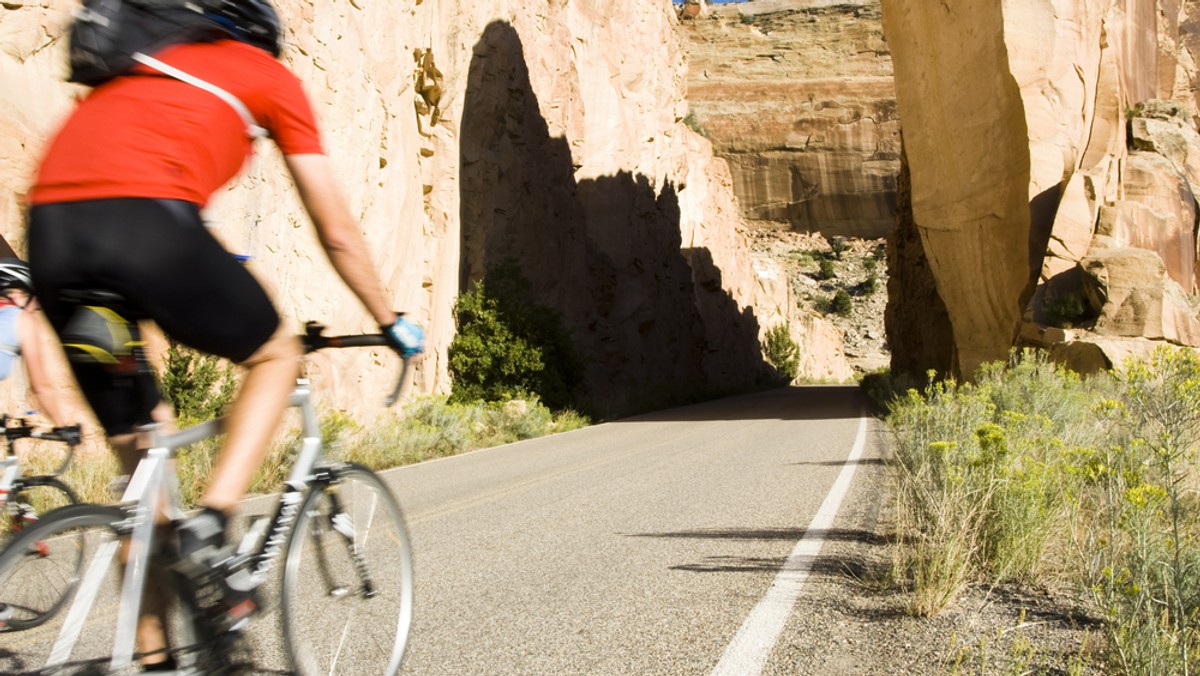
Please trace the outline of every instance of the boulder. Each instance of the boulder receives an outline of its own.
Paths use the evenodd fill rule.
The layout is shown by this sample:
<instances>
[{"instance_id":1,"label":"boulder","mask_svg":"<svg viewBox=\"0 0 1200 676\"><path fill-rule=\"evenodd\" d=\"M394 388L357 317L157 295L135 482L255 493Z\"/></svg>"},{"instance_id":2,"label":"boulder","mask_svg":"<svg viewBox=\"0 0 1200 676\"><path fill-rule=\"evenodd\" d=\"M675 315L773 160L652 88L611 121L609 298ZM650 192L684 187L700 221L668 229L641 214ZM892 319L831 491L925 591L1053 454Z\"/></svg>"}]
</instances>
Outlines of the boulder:
<instances>
[{"instance_id":1,"label":"boulder","mask_svg":"<svg viewBox=\"0 0 1200 676\"><path fill-rule=\"evenodd\" d=\"M1091 330L1098 335L1116 337L1141 337L1189 346L1200 346L1200 324L1195 303L1176 283L1167 278L1165 267L1157 254L1148 250L1131 247L1105 247L1091 250L1079 263L1083 273L1083 293L1098 318Z\"/></svg>"}]
</instances>

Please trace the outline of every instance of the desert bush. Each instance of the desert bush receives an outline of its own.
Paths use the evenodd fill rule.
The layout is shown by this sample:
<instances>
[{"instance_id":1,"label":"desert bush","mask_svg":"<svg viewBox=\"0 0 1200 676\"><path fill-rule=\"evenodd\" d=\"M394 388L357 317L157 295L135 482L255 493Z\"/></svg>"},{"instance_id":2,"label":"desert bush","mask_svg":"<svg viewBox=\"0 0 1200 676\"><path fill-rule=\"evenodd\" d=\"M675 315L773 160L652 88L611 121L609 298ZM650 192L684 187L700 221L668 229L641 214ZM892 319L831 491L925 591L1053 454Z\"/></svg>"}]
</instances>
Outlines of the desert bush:
<instances>
[{"instance_id":1,"label":"desert bush","mask_svg":"<svg viewBox=\"0 0 1200 676\"><path fill-rule=\"evenodd\" d=\"M833 279L837 276L834 264L831 258L823 257L818 260L818 269L813 276L815 279L823 281Z\"/></svg>"},{"instance_id":2,"label":"desert bush","mask_svg":"<svg viewBox=\"0 0 1200 676\"><path fill-rule=\"evenodd\" d=\"M1087 319L1087 308L1081 295L1077 293L1070 293L1061 296L1048 303L1045 308L1046 320L1050 325L1063 328L1071 328Z\"/></svg>"},{"instance_id":3,"label":"desert bush","mask_svg":"<svg viewBox=\"0 0 1200 676\"><path fill-rule=\"evenodd\" d=\"M839 289L829 301L827 313L835 314L839 316L846 317L850 315L853 309L853 302L849 293L844 289Z\"/></svg>"},{"instance_id":4,"label":"desert bush","mask_svg":"<svg viewBox=\"0 0 1200 676\"><path fill-rule=\"evenodd\" d=\"M768 330L763 347L763 354L766 359L776 370L781 380L789 383L796 378L799 372L799 345L792 339L787 325L781 324L775 326Z\"/></svg>"},{"instance_id":5,"label":"desert bush","mask_svg":"<svg viewBox=\"0 0 1200 676\"><path fill-rule=\"evenodd\" d=\"M710 133L696 118L694 112L689 111L682 121L686 127L706 138L710 138Z\"/></svg>"},{"instance_id":6,"label":"desert bush","mask_svg":"<svg viewBox=\"0 0 1200 676\"><path fill-rule=\"evenodd\" d=\"M1200 500L1196 496L1195 450L1200 437L1200 356L1163 348L1144 361L1131 361L1114 373L1083 379L1030 352L1007 364L987 364L973 383L931 382L922 390L911 389L891 402L887 419L896 441L893 462L901 540L896 557L897 571L913 584L911 611L929 615L952 603L958 590L974 581L994 582L1013 581L1038 585L1069 584L1089 596L1095 614L1106 622L1109 670L1121 673L1188 673L1197 666L1200 631Z\"/></svg>"},{"instance_id":7,"label":"desert bush","mask_svg":"<svg viewBox=\"0 0 1200 676\"><path fill-rule=\"evenodd\" d=\"M457 299L455 309L458 331L449 348L449 370L453 379L451 398L454 402L503 401L533 396L554 409L574 408L573 390L582 379L582 369L560 315L554 309L534 303L532 287L515 262L510 260L491 269L482 281Z\"/></svg>"},{"instance_id":8,"label":"desert bush","mask_svg":"<svg viewBox=\"0 0 1200 676\"><path fill-rule=\"evenodd\" d=\"M408 404L399 415L383 417L372 425L354 428L337 446L336 458L356 462L378 469L401 465L580 428L590 424L589 420L573 411L567 410L556 414L536 400L511 400L507 402L490 402L459 403L441 395L419 398Z\"/></svg>"},{"instance_id":9,"label":"desert bush","mask_svg":"<svg viewBox=\"0 0 1200 676\"><path fill-rule=\"evenodd\" d=\"M850 250L851 246L845 237L839 236L829 237L827 241L830 247L831 254L834 259L841 260L844 254Z\"/></svg>"},{"instance_id":10,"label":"desert bush","mask_svg":"<svg viewBox=\"0 0 1200 676\"><path fill-rule=\"evenodd\" d=\"M855 291L856 295L863 296L868 296L872 294L877 290L878 284L878 277L873 273L869 273L862 282L855 286Z\"/></svg>"},{"instance_id":11,"label":"desert bush","mask_svg":"<svg viewBox=\"0 0 1200 676\"><path fill-rule=\"evenodd\" d=\"M159 377L160 390L165 400L174 406L180 425L185 426L217 417L223 414L236 394L238 383L236 366L221 358L194 350L171 340L165 358L164 367Z\"/></svg>"}]
</instances>

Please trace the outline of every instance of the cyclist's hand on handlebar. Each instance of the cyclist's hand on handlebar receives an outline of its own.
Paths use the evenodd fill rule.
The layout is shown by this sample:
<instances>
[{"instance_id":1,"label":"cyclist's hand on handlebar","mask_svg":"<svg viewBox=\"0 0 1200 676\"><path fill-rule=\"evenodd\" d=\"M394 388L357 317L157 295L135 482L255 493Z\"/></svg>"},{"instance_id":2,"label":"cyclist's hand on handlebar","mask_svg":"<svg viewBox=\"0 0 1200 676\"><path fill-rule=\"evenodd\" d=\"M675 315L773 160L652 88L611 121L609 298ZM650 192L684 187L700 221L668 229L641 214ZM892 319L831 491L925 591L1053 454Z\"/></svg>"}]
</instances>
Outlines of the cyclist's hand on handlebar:
<instances>
[{"instance_id":1,"label":"cyclist's hand on handlebar","mask_svg":"<svg viewBox=\"0 0 1200 676\"><path fill-rule=\"evenodd\" d=\"M381 326L382 332L392 348L405 358L414 356L424 351L424 331L420 326L406 319L402 315L398 315L397 320L391 326Z\"/></svg>"},{"instance_id":2,"label":"cyclist's hand on handlebar","mask_svg":"<svg viewBox=\"0 0 1200 676\"><path fill-rule=\"evenodd\" d=\"M81 443L81 426L77 424L66 426L57 426L52 429L52 433L55 437L71 446L75 446Z\"/></svg>"}]
</instances>

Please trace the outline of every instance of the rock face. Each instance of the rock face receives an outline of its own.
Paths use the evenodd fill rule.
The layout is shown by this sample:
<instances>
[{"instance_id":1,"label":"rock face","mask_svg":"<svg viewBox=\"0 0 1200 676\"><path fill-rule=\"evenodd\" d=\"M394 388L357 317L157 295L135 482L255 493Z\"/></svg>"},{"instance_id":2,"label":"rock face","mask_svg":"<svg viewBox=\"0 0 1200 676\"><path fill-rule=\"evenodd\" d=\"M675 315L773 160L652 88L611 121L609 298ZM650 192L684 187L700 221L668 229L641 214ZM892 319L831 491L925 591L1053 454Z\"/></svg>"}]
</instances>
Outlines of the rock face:
<instances>
[{"instance_id":1,"label":"rock face","mask_svg":"<svg viewBox=\"0 0 1200 676\"><path fill-rule=\"evenodd\" d=\"M682 24L689 55L688 97L691 104L691 123L713 141L716 153L730 163L738 198L746 218L786 223L796 231L865 238L883 238L894 223L896 178L899 168L900 139L888 44L884 43L878 1L757 0L709 7L709 16Z\"/></svg>"},{"instance_id":2,"label":"rock face","mask_svg":"<svg viewBox=\"0 0 1200 676\"><path fill-rule=\"evenodd\" d=\"M288 28L285 61L299 74L313 99L331 154L396 304L429 328L430 353L416 371L415 392L447 391L446 349L454 335L453 299L491 264L513 257L521 263L538 301L560 309L587 367L584 391L598 413L612 415L752 385L771 376L760 352L759 337L776 323L787 323L804 353L815 353L808 340L822 331L798 320L790 291L757 271L747 250L726 164L713 157L710 144L683 124L685 71L674 8L656 0L579 1L532 6L516 0L413 2L276 0ZM295 322L316 317L341 332L374 329L326 263L272 147L264 143L246 172L206 211L214 232L232 251L253 256L252 266L272 290L283 313ZM77 3L67 0L5 3L0 9L0 145L0 234L20 252L24 245L21 202L41 148L82 89L61 83L65 63L62 27ZM360 412L375 409L394 373L390 355L359 352L315 357L309 367L332 405ZM849 372L835 344L811 357L808 376L843 377Z\"/></svg>"},{"instance_id":3,"label":"rock face","mask_svg":"<svg viewBox=\"0 0 1200 676\"><path fill-rule=\"evenodd\" d=\"M1105 364L1147 348L1122 343L1156 341L1196 347L1193 295L1196 288L1196 160L1194 46L1179 27L1194 24L1195 9L1173 0L1060 0L918 3L883 0L884 28L891 48L912 188L901 198L900 256L912 267L928 266L927 282L895 290L892 310L910 323L943 320L932 293L944 304L952 341L949 347L926 334L888 324L893 354L904 354L910 365L941 368L949 356L949 372L968 375L983 361L1003 358L1016 343L1033 343L1078 356L1078 363ZM1054 327L1076 326L1068 335Z\"/></svg>"}]
</instances>

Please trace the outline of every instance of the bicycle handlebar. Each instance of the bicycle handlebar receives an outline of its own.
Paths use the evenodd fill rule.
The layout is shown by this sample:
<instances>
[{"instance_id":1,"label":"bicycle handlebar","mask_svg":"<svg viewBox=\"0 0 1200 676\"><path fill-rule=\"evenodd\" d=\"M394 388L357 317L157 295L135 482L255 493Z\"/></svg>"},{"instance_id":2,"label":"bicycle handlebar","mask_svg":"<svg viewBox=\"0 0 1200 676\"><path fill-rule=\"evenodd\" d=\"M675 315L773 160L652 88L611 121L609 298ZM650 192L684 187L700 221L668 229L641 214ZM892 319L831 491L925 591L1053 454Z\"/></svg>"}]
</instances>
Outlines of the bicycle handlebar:
<instances>
[{"instance_id":1,"label":"bicycle handlebar","mask_svg":"<svg viewBox=\"0 0 1200 676\"><path fill-rule=\"evenodd\" d=\"M38 430L28 423L27 419L4 416L0 421L4 430L4 436L8 443L10 450L14 442L19 439L28 438L59 442L67 444L67 451L62 462L51 474L58 475L65 471L71 462L76 448L82 442L80 425L57 427L50 430Z\"/></svg>"},{"instance_id":2,"label":"bicycle handlebar","mask_svg":"<svg viewBox=\"0 0 1200 676\"><path fill-rule=\"evenodd\" d=\"M319 323L309 321L305 326L305 333L301 337L306 354L328 348L371 347L385 346L391 348L391 344L383 334L369 334L330 336L321 335L325 327ZM390 407L398 401L410 366L411 357L402 358L402 367L394 388L385 400L385 406Z\"/></svg>"}]
</instances>

